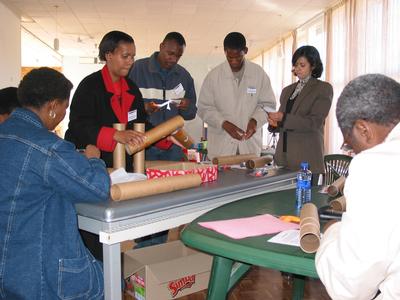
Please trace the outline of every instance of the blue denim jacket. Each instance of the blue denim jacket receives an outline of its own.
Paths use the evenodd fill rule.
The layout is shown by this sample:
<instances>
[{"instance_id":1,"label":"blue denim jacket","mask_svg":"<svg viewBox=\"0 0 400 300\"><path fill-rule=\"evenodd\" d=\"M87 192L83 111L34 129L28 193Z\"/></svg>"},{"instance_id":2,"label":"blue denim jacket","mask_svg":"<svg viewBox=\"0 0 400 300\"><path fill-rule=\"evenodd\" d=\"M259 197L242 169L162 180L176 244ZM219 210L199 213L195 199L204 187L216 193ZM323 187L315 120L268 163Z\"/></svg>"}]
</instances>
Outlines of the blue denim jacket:
<instances>
[{"instance_id":1,"label":"blue denim jacket","mask_svg":"<svg viewBox=\"0 0 400 300\"><path fill-rule=\"evenodd\" d=\"M0 170L1 174L0 189L0 299L103 299L103 273L101 264L95 260L85 247L78 232L77 217L74 204L78 202L101 202L109 199L110 180L103 161L99 159L88 159L76 151L74 145L58 137L46 129L36 114L26 109L16 109L8 120L0 125Z\"/></svg>"}]
</instances>

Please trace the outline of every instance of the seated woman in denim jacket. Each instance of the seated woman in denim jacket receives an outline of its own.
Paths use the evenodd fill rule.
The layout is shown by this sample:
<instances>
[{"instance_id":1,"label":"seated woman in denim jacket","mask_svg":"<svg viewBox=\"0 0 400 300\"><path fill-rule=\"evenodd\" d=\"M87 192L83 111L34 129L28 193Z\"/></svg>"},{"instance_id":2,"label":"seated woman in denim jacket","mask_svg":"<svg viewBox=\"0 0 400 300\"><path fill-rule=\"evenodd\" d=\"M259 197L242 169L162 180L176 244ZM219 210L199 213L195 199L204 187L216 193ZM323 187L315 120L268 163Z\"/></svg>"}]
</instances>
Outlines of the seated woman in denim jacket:
<instances>
[{"instance_id":1,"label":"seated woman in denim jacket","mask_svg":"<svg viewBox=\"0 0 400 300\"><path fill-rule=\"evenodd\" d=\"M69 103L70 91L73 85L62 74L49 68L40 68L32 71L23 78L18 89L18 97L22 107L15 110L7 121L0 125L0 168L3 174L0 183L0 299L103 299L103 278L102 265L96 261L84 245L78 232L77 219L74 204L78 202L96 202L107 201L109 197L110 180L103 161L98 159L100 152L94 145L88 145L84 155L77 152L74 145L58 137L51 132L64 117Z\"/></svg>"}]
</instances>

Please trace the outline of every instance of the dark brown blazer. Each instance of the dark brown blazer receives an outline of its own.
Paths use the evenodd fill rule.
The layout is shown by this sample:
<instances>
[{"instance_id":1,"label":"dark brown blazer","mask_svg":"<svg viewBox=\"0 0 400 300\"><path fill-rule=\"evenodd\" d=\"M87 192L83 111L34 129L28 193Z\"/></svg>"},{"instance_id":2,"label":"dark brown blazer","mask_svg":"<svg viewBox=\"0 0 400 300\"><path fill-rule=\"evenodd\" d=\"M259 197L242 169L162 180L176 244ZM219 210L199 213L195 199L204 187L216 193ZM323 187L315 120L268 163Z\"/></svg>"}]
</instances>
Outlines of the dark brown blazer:
<instances>
[{"instance_id":1,"label":"dark brown blazer","mask_svg":"<svg viewBox=\"0 0 400 300\"><path fill-rule=\"evenodd\" d=\"M309 163L311 171L316 174L324 172L323 155L324 157L324 128L325 120L330 110L333 94L332 86L328 83L312 77L304 87L300 94L296 97L295 102L290 113L286 114L279 128L280 138L277 145L275 156L275 161L277 165L285 166L292 170L299 170L301 162L305 161ZM297 84L297 82L288 86L283 89L280 98L280 112L285 112L287 102L294 91ZM287 142L286 153L283 152L283 132L287 133Z\"/></svg>"}]
</instances>

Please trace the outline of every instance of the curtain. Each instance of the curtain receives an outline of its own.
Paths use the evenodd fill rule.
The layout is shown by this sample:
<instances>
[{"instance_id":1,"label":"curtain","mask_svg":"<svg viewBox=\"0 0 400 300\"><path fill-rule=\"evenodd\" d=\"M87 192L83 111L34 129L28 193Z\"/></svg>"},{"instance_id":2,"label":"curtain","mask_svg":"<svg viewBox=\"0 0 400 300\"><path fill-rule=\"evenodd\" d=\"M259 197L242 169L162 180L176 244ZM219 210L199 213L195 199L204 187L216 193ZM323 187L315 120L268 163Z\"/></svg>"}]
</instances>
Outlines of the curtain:
<instances>
[{"instance_id":1,"label":"curtain","mask_svg":"<svg viewBox=\"0 0 400 300\"><path fill-rule=\"evenodd\" d=\"M261 60L264 69L270 77L273 88L278 101L283 87L295 81L291 73L291 57L293 52L302 45L314 45L320 53L325 70L321 78L331 83L334 90L334 96L331 110L326 122L325 135L325 147L326 153L341 153L340 149L343 139L337 123L335 114L337 99L346 84L355 77L368 73L382 73L400 82L400 0L343 0L337 4L287 35L284 39L279 41L270 49L264 52ZM264 144L268 139L268 135L264 133ZM260 58L256 58L259 63Z\"/></svg>"}]
</instances>

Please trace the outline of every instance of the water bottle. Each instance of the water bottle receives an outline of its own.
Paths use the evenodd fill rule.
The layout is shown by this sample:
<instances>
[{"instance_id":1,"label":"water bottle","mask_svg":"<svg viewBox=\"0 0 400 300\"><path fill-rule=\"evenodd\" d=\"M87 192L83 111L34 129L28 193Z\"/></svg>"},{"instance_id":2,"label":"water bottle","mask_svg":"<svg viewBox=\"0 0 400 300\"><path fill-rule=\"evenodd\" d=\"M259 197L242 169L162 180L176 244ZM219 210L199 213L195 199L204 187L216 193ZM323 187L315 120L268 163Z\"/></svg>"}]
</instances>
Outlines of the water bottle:
<instances>
[{"instance_id":1,"label":"water bottle","mask_svg":"<svg viewBox=\"0 0 400 300\"><path fill-rule=\"evenodd\" d=\"M296 210L299 212L303 204L308 203L306 202L311 202L311 187L312 173L308 168L309 166L307 162L301 162L301 167L297 174L296 198Z\"/></svg>"}]
</instances>

